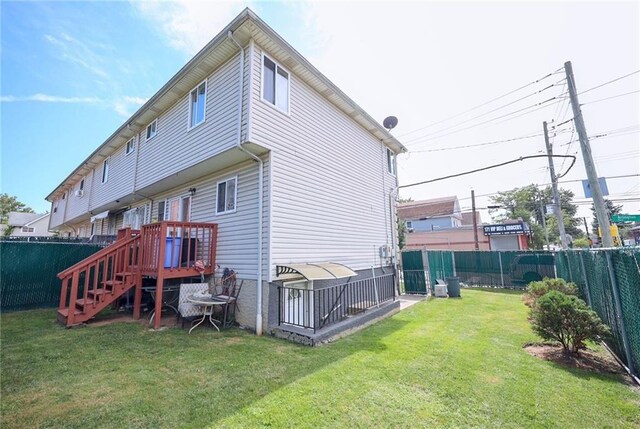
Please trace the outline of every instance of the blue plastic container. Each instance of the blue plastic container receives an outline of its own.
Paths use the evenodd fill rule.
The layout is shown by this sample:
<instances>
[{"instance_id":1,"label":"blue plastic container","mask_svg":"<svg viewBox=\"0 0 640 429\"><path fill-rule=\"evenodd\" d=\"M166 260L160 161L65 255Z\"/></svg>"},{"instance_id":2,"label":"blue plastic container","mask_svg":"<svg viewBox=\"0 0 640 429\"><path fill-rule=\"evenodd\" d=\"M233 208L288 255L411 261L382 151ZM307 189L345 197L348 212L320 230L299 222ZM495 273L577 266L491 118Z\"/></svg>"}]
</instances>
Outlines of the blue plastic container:
<instances>
[{"instance_id":1,"label":"blue plastic container","mask_svg":"<svg viewBox=\"0 0 640 429\"><path fill-rule=\"evenodd\" d=\"M180 263L180 253L181 237L167 237L166 240L165 253L164 268L178 268Z\"/></svg>"}]
</instances>

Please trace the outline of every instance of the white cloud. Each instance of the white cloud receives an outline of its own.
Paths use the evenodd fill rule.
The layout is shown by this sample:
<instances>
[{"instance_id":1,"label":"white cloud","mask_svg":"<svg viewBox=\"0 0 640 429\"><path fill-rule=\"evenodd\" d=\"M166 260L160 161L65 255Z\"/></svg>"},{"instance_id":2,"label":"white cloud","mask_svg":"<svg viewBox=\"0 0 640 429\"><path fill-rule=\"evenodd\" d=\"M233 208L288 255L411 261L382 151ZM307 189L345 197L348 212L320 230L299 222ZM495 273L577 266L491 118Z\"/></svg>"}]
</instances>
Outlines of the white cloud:
<instances>
[{"instance_id":1,"label":"white cloud","mask_svg":"<svg viewBox=\"0 0 640 429\"><path fill-rule=\"evenodd\" d=\"M9 95L0 97L0 102L34 102L57 103L66 103L89 104L98 104L102 102L102 100L96 97L69 97L57 96L39 93L28 96L24 96L22 97Z\"/></svg>"},{"instance_id":2,"label":"white cloud","mask_svg":"<svg viewBox=\"0 0 640 429\"><path fill-rule=\"evenodd\" d=\"M113 103L113 108L116 113L121 116L127 118L131 116L137 108L145 103L149 99L139 97L127 96L116 98Z\"/></svg>"},{"instance_id":3,"label":"white cloud","mask_svg":"<svg viewBox=\"0 0 640 429\"><path fill-rule=\"evenodd\" d=\"M145 18L160 28L170 46L190 56L196 53L250 3L243 1L218 1L204 2L181 0L176 2L156 1L134 1L130 4Z\"/></svg>"},{"instance_id":4,"label":"white cloud","mask_svg":"<svg viewBox=\"0 0 640 429\"><path fill-rule=\"evenodd\" d=\"M60 57L80 66L105 81L111 81L111 77L104 67L106 61L90 44L82 42L66 33L62 31L57 37L49 34L45 34L44 38L47 42L58 49ZM105 49L104 45L97 48L101 50Z\"/></svg>"}]
</instances>

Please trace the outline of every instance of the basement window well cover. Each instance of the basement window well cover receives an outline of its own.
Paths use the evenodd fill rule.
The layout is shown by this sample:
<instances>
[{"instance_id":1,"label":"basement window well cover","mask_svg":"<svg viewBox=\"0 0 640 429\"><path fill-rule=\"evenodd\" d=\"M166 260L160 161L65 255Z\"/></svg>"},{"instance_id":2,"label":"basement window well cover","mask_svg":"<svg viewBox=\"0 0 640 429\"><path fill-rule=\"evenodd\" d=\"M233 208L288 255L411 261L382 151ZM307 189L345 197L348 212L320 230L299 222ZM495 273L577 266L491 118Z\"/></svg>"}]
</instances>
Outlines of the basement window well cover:
<instances>
[{"instance_id":1,"label":"basement window well cover","mask_svg":"<svg viewBox=\"0 0 640 429\"><path fill-rule=\"evenodd\" d=\"M276 265L276 275L279 280L292 280L296 279L317 280L330 280L357 276L358 274L350 268L342 264L330 262L324 262L322 263L305 263L281 265Z\"/></svg>"}]
</instances>

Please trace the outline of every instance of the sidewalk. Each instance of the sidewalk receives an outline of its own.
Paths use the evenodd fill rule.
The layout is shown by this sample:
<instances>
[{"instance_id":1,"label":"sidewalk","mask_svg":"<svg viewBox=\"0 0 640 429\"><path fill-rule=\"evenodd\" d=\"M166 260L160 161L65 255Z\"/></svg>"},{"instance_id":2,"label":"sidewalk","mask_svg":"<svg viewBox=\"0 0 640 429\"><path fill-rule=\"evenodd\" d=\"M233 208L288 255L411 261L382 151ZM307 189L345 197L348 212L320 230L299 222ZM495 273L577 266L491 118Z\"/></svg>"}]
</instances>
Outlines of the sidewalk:
<instances>
[{"instance_id":1,"label":"sidewalk","mask_svg":"<svg viewBox=\"0 0 640 429\"><path fill-rule=\"evenodd\" d=\"M414 295L404 294L406 295L401 295L398 297L398 301L400 301L400 310L402 310L411 306L421 301L426 300L427 296L425 295Z\"/></svg>"}]
</instances>

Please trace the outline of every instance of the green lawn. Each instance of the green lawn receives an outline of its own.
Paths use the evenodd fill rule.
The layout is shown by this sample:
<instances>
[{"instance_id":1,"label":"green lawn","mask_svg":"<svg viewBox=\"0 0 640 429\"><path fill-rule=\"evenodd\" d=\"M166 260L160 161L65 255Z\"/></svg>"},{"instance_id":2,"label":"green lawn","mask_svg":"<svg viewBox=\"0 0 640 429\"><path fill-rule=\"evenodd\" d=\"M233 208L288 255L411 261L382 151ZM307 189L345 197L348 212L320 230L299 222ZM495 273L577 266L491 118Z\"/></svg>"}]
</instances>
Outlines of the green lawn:
<instances>
[{"instance_id":1,"label":"green lawn","mask_svg":"<svg viewBox=\"0 0 640 429\"><path fill-rule=\"evenodd\" d=\"M258 337L237 329L218 334L207 329L196 329L192 335L178 328L152 333L140 324L129 323L65 330L54 323L54 311L42 310L3 314L1 320L1 427L62 427L69 428L122 427L169 428L184 427L458 427L565 428L640 427L640 394L614 377L566 369L530 356L522 348L523 343L536 340L526 321L526 310L517 293L476 290L462 290L463 298L422 302L359 333L320 348L311 348L268 337Z\"/></svg>"}]
</instances>

